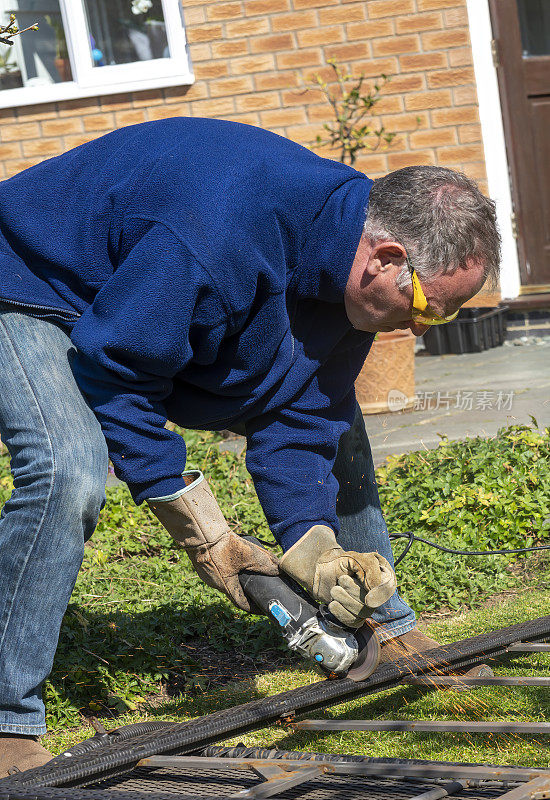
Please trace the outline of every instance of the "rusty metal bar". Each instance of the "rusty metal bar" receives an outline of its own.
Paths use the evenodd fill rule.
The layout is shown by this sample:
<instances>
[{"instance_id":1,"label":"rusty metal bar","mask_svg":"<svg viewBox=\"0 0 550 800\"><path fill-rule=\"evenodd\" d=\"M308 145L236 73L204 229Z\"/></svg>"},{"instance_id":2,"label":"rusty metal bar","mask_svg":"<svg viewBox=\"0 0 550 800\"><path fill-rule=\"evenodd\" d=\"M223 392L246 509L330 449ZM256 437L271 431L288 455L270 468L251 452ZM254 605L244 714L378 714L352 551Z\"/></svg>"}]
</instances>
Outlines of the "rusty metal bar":
<instances>
[{"instance_id":1,"label":"rusty metal bar","mask_svg":"<svg viewBox=\"0 0 550 800\"><path fill-rule=\"evenodd\" d=\"M513 789L500 796L497 800L545 800L550 797L550 777L546 777L540 776L527 783Z\"/></svg>"},{"instance_id":2,"label":"rusty metal bar","mask_svg":"<svg viewBox=\"0 0 550 800\"><path fill-rule=\"evenodd\" d=\"M476 678L457 675L455 676L446 676L432 675L423 677L407 677L400 680L400 684L428 686L436 687L439 686L520 686L543 687L550 687L550 677L533 677L525 676L503 677L482 677Z\"/></svg>"},{"instance_id":3,"label":"rusty metal bar","mask_svg":"<svg viewBox=\"0 0 550 800\"><path fill-rule=\"evenodd\" d=\"M328 731L402 731L427 732L499 733L550 734L550 722L532 723L500 721L434 721L412 720L344 720L306 719L288 723L291 728L303 730Z\"/></svg>"},{"instance_id":4,"label":"rusty metal bar","mask_svg":"<svg viewBox=\"0 0 550 800\"><path fill-rule=\"evenodd\" d=\"M550 780L550 770L531 768L465 765L457 765L445 762L435 764L427 762L423 763L413 762L395 763L351 762L340 760L326 760L315 759L315 764L326 774L373 776L387 775L391 773L392 778L398 777L430 779L439 779L492 780L514 782L528 782L540 777ZM140 760L136 766L140 767L171 768L183 769L188 768L222 770L248 770L267 764L270 759L204 757L182 756L153 756ZM285 759L284 763L288 768L297 769L312 764L303 760Z\"/></svg>"},{"instance_id":5,"label":"rusty metal bar","mask_svg":"<svg viewBox=\"0 0 550 800\"><path fill-rule=\"evenodd\" d=\"M315 764L307 765L295 770L285 770L281 765L272 763L261 765L256 764L252 770L263 778L264 782L249 788L240 791L230 796L232 798L246 800L253 800L271 797L306 782L323 774L322 768Z\"/></svg>"}]
</instances>

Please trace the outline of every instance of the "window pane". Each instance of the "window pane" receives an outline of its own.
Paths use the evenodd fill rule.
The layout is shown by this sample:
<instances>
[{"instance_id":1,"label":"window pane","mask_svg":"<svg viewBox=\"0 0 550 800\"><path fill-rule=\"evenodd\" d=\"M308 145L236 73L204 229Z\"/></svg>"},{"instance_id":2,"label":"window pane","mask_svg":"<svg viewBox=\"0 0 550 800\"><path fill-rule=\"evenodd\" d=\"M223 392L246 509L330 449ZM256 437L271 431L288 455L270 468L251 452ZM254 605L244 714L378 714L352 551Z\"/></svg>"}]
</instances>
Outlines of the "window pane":
<instances>
[{"instance_id":1,"label":"window pane","mask_svg":"<svg viewBox=\"0 0 550 800\"><path fill-rule=\"evenodd\" d=\"M101 66L146 61L170 56L168 45L164 15L162 7L162 0L84 0L90 36L90 44L94 66Z\"/></svg>"},{"instance_id":2,"label":"window pane","mask_svg":"<svg viewBox=\"0 0 550 800\"><path fill-rule=\"evenodd\" d=\"M550 54L550 3L546 0L518 0L518 5L523 51L523 56L537 56Z\"/></svg>"},{"instance_id":3,"label":"window pane","mask_svg":"<svg viewBox=\"0 0 550 800\"><path fill-rule=\"evenodd\" d=\"M38 22L39 31L29 31L14 37L12 46L0 44L0 89L19 88L23 86L40 86L72 80L71 71L62 19L58 0L0 0L0 20L3 26L9 24L10 13L15 14L17 27L21 30Z\"/></svg>"}]
</instances>

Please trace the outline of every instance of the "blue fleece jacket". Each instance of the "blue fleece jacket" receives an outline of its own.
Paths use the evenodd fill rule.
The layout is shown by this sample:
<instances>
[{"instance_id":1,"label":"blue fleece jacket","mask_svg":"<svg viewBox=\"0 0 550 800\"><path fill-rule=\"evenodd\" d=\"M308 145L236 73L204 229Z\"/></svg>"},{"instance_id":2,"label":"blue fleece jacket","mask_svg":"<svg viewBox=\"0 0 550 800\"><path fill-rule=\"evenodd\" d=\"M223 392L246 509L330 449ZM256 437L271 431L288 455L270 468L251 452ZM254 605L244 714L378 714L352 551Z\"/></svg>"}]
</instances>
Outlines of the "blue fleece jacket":
<instances>
[{"instance_id":1,"label":"blue fleece jacket","mask_svg":"<svg viewBox=\"0 0 550 800\"><path fill-rule=\"evenodd\" d=\"M339 528L335 510L337 484L331 472L340 435L351 426L354 410L353 384L371 344L372 335L353 330L345 314L343 294L365 218L371 181L347 166L324 159L283 138L254 127L217 120L178 118L124 128L38 165L2 183L0 195L0 299L65 326L77 348L73 374L101 424L118 477L127 482L136 502L179 491L187 454L182 437L164 428L167 418L189 428L220 429L244 422L247 434L247 464L272 532L286 550L315 522Z\"/></svg>"}]
</instances>

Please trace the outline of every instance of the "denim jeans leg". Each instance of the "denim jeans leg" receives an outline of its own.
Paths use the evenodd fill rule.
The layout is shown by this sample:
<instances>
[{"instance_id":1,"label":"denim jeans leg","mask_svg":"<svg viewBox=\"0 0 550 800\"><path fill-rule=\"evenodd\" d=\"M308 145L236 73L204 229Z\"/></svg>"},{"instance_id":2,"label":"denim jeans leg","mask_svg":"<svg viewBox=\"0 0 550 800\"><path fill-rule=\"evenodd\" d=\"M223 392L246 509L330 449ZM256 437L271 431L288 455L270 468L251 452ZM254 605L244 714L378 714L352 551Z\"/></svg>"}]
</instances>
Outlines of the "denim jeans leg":
<instances>
[{"instance_id":1,"label":"denim jeans leg","mask_svg":"<svg viewBox=\"0 0 550 800\"><path fill-rule=\"evenodd\" d=\"M0 436L10 453L14 488L0 515L0 731L36 735L46 732L44 707L41 697L41 685L51 670L61 623L82 561L84 541L93 533L103 501L108 462L106 443L98 422L79 391L70 369L70 358L75 349L66 333L54 324L12 310L0 304Z\"/></svg>"},{"instance_id":2,"label":"denim jeans leg","mask_svg":"<svg viewBox=\"0 0 550 800\"><path fill-rule=\"evenodd\" d=\"M371 450L361 411L357 405L354 422L349 432L341 437L333 472L339 483L339 491L337 499L337 511L340 524L340 532L337 538L340 545L346 550L365 552L375 551L384 556L393 566L394 561L387 529L381 509L375 475ZM390 599L374 612L372 619L380 626L378 630L379 636L382 641L401 635L415 627L415 614L396 592Z\"/></svg>"}]
</instances>

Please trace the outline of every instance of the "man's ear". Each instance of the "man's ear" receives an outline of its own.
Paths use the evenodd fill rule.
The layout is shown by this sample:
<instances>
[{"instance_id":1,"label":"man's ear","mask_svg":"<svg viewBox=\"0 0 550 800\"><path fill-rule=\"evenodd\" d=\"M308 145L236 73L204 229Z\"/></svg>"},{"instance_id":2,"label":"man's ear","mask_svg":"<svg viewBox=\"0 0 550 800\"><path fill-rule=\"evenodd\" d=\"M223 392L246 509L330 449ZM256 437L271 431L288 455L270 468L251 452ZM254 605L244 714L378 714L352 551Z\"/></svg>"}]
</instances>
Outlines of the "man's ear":
<instances>
[{"instance_id":1,"label":"man's ear","mask_svg":"<svg viewBox=\"0 0 550 800\"><path fill-rule=\"evenodd\" d=\"M383 241L375 244L372 248L366 269L372 277L380 273L388 271L394 265L401 268L406 258L406 251L401 243L393 241Z\"/></svg>"}]
</instances>

